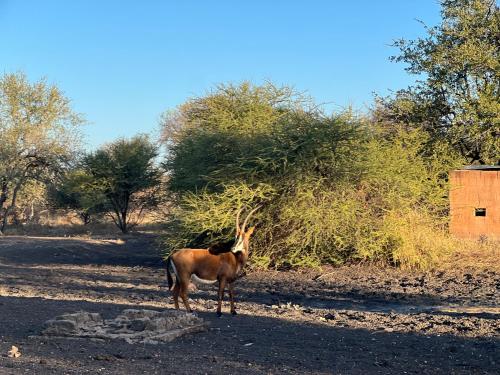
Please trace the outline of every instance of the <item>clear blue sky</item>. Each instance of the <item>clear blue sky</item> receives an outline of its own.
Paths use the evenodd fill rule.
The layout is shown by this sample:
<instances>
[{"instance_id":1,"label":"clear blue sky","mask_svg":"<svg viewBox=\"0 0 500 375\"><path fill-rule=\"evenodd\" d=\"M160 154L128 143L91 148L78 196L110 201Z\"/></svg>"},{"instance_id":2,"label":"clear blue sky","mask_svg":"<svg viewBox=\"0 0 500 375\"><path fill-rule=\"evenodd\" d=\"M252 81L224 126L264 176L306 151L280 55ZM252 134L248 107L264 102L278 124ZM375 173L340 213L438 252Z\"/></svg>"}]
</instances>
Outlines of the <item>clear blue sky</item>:
<instances>
[{"instance_id":1,"label":"clear blue sky","mask_svg":"<svg viewBox=\"0 0 500 375\"><path fill-rule=\"evenodd\" d=\"M294 1L290 0L206 1L138 1L54 0L34 1L0 0L0 74L22 71L33 81L43 77L56 84L72 99L74 110L84 114L89 123L84 130L89 149L121 136L129 137L139 132L150 132L158 129L158 118L163 111L174 108L190 97L203 94L217 83L250 80L258 84L268 79L277 84L289 84L301 91L305 90L318 102L331 102L328 108L337 110L349 105L364 111L372 102L372 92L386 94L388 90L405 87L414 80L405 73L403 65L388 62L388 57L398 51L390 46L392 40L402 37L410 39L426 34L417 18L432 26L440 21L438 0L402 0Z\"/></svg>"}]
</instances>

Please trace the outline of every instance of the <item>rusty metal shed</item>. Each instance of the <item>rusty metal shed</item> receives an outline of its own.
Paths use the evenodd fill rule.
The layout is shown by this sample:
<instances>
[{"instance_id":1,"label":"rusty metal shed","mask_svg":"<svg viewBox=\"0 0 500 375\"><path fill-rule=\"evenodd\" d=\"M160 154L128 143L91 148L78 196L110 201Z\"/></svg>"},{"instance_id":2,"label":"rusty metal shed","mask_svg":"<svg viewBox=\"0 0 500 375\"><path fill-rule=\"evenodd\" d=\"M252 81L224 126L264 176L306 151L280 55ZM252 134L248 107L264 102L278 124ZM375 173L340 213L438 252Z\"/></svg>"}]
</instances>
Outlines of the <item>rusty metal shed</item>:
<instances>
[{"instance_id":1,"label":"rusty metal shed","mask_svg":"<svg viewBox=\"0 0 500 375\"><path fill-rule=\"evenodd\" d=\"M471 166L450 172L450 232L454 235L460 238L484 238L500 240L500 165L495 166Z\"/></svg>"}]
</instances>

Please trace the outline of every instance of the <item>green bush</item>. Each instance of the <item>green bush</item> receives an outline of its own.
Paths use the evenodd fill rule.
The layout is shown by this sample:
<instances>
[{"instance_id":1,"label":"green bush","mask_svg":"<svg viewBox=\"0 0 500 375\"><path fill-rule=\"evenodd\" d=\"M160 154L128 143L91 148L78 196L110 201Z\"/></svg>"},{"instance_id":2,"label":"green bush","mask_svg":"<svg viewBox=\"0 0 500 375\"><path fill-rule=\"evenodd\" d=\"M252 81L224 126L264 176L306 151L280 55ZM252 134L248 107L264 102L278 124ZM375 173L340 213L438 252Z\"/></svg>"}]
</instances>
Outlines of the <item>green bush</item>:
<instances>
[{"instance_id":1,"label":"green bush","mask_svg":"<svg viewBox=\"0 0 500 375\"><path fill-rule=\"evenodd\" d=\"M447 208L446 172L461 161L446 144L435 148L433 153L424 153L428 139L424 131L398 129L385 132L370 122L349 112L328 116L288 88L277 88L269 84L258 87L243 83L239 86L222 86L205 97L193 99L179 108L179 113L169 117L164 127L169 148L166 165L170 173L170 188L175 194L178 206L171 218L165 240L168 250L184 246L201 246L234 235L234 218L239 207L251 208L259 204L263 206L254 217L258 229L252 241L252 260L256 266L318 266L324 263L339 264L348 261L373 260L411 266L427 266L430 261L423 255L420 262L417 255L428 251L432 241L418 239L410 229L412 220L422 233L434 233L443 223Z\"/></svg>"},{"instance_id":2,"label":"green bush","mask_svg":"<svg viewBox=\"0 0 500 375\"><path fill-rule=\"evenodd\" d=\"M58 208L69 209L76 212L81 219L84 225L88 225L94 218L103 215L106 211L106 198L102 192L94 188L94 184L93 177L84 170L76 168L67 172L60 181L56 184L49 185L48 194L48 198L51 208Z\"/></svg>"}]
</instances>

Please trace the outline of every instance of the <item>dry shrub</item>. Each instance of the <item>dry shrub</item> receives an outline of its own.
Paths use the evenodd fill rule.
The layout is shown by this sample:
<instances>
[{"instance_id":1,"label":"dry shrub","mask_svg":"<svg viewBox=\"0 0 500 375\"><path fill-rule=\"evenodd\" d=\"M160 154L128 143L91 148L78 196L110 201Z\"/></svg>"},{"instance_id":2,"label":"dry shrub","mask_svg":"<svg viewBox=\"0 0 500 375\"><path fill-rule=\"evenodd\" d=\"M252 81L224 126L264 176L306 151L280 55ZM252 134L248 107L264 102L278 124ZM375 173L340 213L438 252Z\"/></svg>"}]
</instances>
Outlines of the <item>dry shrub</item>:
<instances>
[{"instance_id":1,"label":"dry shrub","mask_svg":"<svg viewBox=\"0 0 500 375\"><path fill-rule=\"evenodd\" d=\"M71 210L59 209L55 210L44 210L38 213L38 218L37 222L29 222L16 225L8 225L5 234L17 235L52 236L60 237L65 236L86 236L116 234L120 234L116 226L110 218L106 216L102 216L88 224L84 224L80 215ZM160 217L154 212L149 210L144 213L144 217L140 224L134 228L137 231L159 233L165 228L163 223L165 216Z\"/></svg>"},{"instance_id":2,"label":"dry shrub","mask_svg":"<svg viewBox=\"0 0 500 375\"><path fill-rule=\"evenodd\" d=\"M437 263L436 267L443 269L464 269L487 270L498 272L500 272L500 241L496 240L481 239L477 240L471 239L454 239L454 248L452 253L449 257L442 259Z\"/></svg>"},{"instance_id":3,"label":"dry shrub","mask_svg":"<svg viewBox=\"0 0 500 375\"><path fill-rule=\"evenodd\" d=\"M426 212L414 210L410 210L404 213L392 212L384 217L383 227L382 231L394 244L388 256L394 264L406 269L429 269L435 267L440 263L449 259L456 246L456 241L448 234L446 223L440 223Z\"/></svg>"}]
</instances>

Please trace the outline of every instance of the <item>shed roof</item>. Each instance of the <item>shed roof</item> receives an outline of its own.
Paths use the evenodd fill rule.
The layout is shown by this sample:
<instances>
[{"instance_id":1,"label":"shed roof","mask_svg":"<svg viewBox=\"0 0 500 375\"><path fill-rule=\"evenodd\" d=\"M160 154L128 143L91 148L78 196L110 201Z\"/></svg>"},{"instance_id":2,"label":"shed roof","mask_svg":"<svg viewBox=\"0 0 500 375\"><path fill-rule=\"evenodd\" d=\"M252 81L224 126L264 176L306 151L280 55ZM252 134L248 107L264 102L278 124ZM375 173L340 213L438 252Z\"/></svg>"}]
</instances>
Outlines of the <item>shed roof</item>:
<instances>
[{"instance_id":1,"label":"shed roof","mask_svg":"<svg viewBox=\"0 0 500 375\"><path fill-rule=\"evenodd\" d=\"M463 166L465 167L458 169L461 170L472 170L489 171L487 170L495 171L499 171L500 169L500 165L471 165L467 166Z\"/></svg>"}]
</instances>

